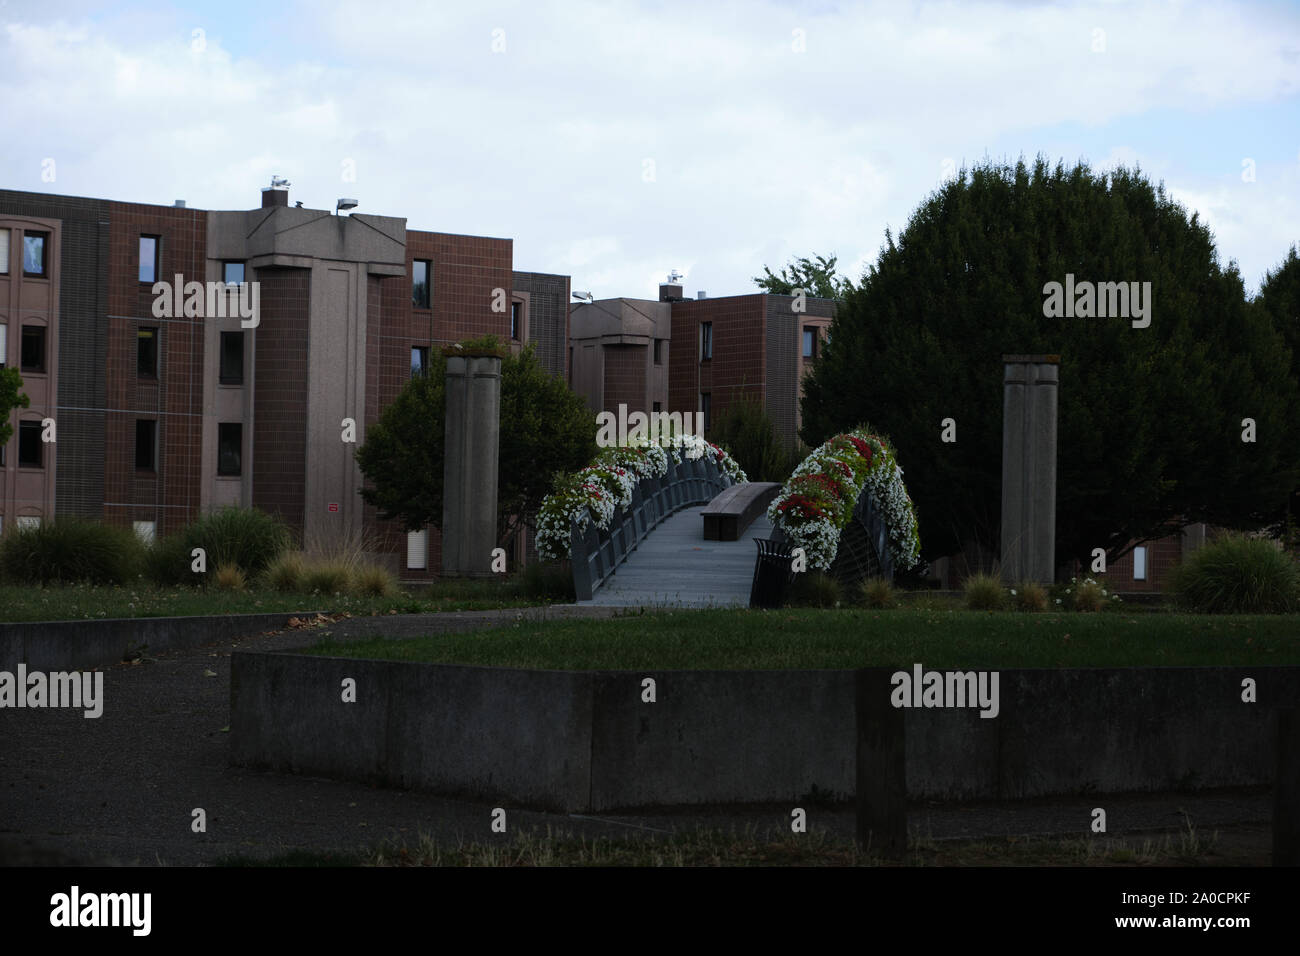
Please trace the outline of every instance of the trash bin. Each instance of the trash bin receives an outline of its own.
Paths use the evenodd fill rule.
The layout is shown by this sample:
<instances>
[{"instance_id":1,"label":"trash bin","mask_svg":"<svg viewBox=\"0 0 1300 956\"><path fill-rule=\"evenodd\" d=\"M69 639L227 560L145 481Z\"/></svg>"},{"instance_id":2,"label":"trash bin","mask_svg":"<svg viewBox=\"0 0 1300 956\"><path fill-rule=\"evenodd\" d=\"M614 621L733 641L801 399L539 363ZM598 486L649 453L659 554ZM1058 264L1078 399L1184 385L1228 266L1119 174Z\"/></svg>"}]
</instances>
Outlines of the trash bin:
<instances>
[{"instance_id":1,"label":"trash bin","mask_svg":"<svg viewBox=\"0 0 1300 956\"><path fill-rule=\"evenodd\" d=\"M777 608L782 606L793 577L791 566L792 552L784 540L755 538L758 552L750 599L750 607Z\"/></svg>"}]
</instances>

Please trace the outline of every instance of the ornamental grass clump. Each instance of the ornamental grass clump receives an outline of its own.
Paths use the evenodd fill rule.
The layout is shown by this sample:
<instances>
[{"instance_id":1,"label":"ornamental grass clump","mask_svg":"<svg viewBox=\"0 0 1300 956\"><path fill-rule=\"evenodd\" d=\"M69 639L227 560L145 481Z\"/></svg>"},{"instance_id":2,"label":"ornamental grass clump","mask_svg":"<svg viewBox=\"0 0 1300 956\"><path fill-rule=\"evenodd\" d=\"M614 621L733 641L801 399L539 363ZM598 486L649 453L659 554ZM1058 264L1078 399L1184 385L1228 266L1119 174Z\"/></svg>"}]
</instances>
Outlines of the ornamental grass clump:
<instances>
[{"instance_id":1,"label":"ornamental grass clump","mask_svg":"<svg viewBox=\"0 0 1300 956\"><path fill-rule=\"evenodd\" d=\"M1018 584L1009 591L1013 606L1019 611L1030 612L1038 612L1047 611L1049 604L1049 597L1047 589L1040 584L1026 581Z\"/></svg>"},{"instance_id":2,"label":"ornamental grass clump","mask_svg":"<svg viewBox=\"0 0 1300 956\"><path fill-rule=\"evenodd\" d=\"M1285 613L1300 610L1300 565L1270 540L1229 535L1208 543L1185 559L1173 575L1173 589L1177 602L1183 607L1203 613Z\"/></svg>"},{"instance_id":3,"label":"ornamental grass clump","mask_svg":"<svg viewBox=\"0 0 1300 956\"><path fill-rule=\"evenodd\" d=\"M876 609L886 609L894 606L896 602L893 585L889 580L882 578L869 578L861 582L859 587L860 595L860 603L867 608Z\"/></svg>"},{"instance_id":4,"label":"ornamental grass clump","mask_svg":"<svg viewBox=\"0 0 1300 956\"><path fill-rule=\"evenodd\" d=\"M963 585L963 590L967 608L976 611L991 611L1002 610L1005 606L1009 595L997 575L980 572L967 577Z\"/></svg>"}]
</instances>

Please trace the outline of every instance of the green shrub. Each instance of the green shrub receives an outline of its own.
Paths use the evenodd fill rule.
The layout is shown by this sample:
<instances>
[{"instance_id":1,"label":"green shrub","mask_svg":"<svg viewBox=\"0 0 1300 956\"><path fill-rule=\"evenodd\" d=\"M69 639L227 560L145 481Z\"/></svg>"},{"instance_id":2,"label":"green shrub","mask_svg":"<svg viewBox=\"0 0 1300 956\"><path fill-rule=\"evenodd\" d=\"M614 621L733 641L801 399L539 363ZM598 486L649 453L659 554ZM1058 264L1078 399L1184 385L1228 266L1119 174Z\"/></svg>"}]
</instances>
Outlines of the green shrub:
<instances>
[{"instance_id":1,"label":"green shrub","mask_svg":"<svg viewBox=\"0 0 1300 956\"><path fill-rule=\"evenodd\" d=\"M1076 584L1072 591L1072 606L1073 610L1085 613L1094 613L1102 610L1105 606L1109 597L1107 590L1098 582L1090 577Z\"/></svg>"},{"instance_id":2,"label":"green shrub","mask_svg":"<svg viewBox=\"0 0 1300 956\"><path fill-rule=\"evenodd\" d=\"M1047 610L1049 602L1048 590L1036 582L1020 582L1010 593L1014 607L1019 611L1032 612L1039 612Z\"/></svg>"},{"instance_id":3,"label":"green shrub","mask_svg":"<svg viewBox=\"0 0 1300 956\"><path fill-rule=\"evenodd\" d=\"M298 552L285 552L278 556L268 567L263 576L264 583L273 590L286 593L302 592L305 588L304 581L307 569L306 563L302 554Z\"/></svg>"},{"instance_id":4,"label":"green shrub","mask_svg":"<svg viewBox=\"0 0 1300 956\"><path fill-rule=\"evenodd\" d=\"M399 591L397 579L387 568L372 564L358 566L352 573L352 584L358 594L371 597L390 597L396 595Z\"/></svg>"},{"instance_id":5,"label":"green shrub","mask_svg":"<svg viewBox=\"0 0 1300 956\"><path fill-rule=\"evenodd\" d=\"M896 602L892 582L882 578L868 578L859 584L860 601L865 607L879 609L892 607Z\"/></svg>"},{"instance_id":6,"label":"green shrub","mask_svg":"<svg viewBox=\"0 0 1300 956\"><path fill-rule=\"evenodd\" d=\"M980 572L967 577L963 585L963 589L967 608L971 610L984 611L1000 610L1004 607L1008 596L998 575Z\"/></svg>"},{"instance_id":7,"label":"green shrub","mask_svg":"<svg viewBox=\"0 0 1300 956\"><path fill-rule=\"evenodd\" d=\"M209 569L228 563L236 564L247 576L259 575L289 546L289 532L278 519L260 510L228 506L203 516L183 530L183 536L187 553L194 548L203 548L206 553L206 562Z\"/></svg>"},{"instance_id":8,"label":"green shrub","mask_svg":"<svg viewBox=\"0 0 1300 956\"><path fill-rule=\"evenodd\" d=\"M101 585L119 585L129 582L140 574L144 566L145 546L131 529L69 516L56 516L35 526L11 528L0 540L0 572L6 581L17 584L86 583Z\"/></svg>"},{"instance_id":9,"label":"green shrub","mask_svg":"<svg viewBox=\"0 0 1300 956\"><path fill-rule=\"evenodd\" d=\"M784 482L802 458L796 459L789 453L780 439L761 399L751 393L735 397L715 418L706 438L725 449L739 464L750 481L769 481Z\"/></svg>"},{"instance_id":10,"label":"green shrub","mask_svg":"<svg viewBox=\"0 0 1300 956\"><path fill-rule=\"evenodd\" d=\"M305 591L328 596L347 592L351 587L353 576L352 569L344 562L337 560L320 560L308 564L303 577L303 586Z\"/></svg>"},{"instance_id":11,"label":"green shrub","mask_svg":"<svg viewBox=\"0 0 1300 956\"><path fill-rule=\"evenodd\" d=\"M199 585L204 583L204 575L193 572L192 567L193 558L183 531L153 540L144 554L144 573L151 582L162 587L181 585Z\"/></svg>"},{"instance_id":12,"label":"green shrub","mask_svg":"<svg viewBox=\"0 0 1300 956\"><path fill-rule=\"evenodd\" d=\"M525 567L523 574L523 585L525 593L529 598L571 602L576 600L571 564L567 561L545 561L537 560L529 562Z\"/></svg>"},{"instance_id":13,"label":"green shrub","mask_svg":"<svg viewBox=\"0 0 1300 956\"><path fill-rule=\"evenodd\" d=\"M796 574L790 601L791 605L822 608L832 608L839 605L842 597L840 584L836 578L820 570L811 570Z\"/></svg>"},{"instance_id":14,"label":"green shrub","mask_svg":"<svg viewBox=\"0 0 1300 956\"><path fill-rule=\"evenodd\" d=\"M1232 535L1208 543L1185 559L1173 575L1173 590L1180 605L1195 611L1206 613L1284 613L1300 609L1300 565L1268 540Z\"/></svg>"},{"instance_id":15,"label":"green shrub","mask_svg":"<svg viewBox=\"0 0 1300 956\"><path fill-rule=\"evenodd\" d=\"M215 586L221 590L230 591L242 591L246 589L247 580L242 570L236 565L232 563L226 563L219 566L215 572Z\"/></svg>"}]
</instances>

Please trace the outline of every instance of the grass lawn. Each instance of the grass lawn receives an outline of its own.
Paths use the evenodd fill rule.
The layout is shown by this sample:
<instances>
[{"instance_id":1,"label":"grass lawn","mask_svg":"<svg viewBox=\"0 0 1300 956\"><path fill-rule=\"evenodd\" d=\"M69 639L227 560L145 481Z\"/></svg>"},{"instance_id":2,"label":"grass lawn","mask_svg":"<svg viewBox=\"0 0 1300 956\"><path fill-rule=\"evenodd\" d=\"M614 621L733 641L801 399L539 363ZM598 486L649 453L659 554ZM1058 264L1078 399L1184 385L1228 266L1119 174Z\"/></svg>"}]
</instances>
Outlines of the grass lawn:
<instances>
[{"instance_id":1,"label":"grass lawn","mask_svg":"<svg viewBox=\"0 0 1300 956\"><path fill-rule=\"evenodd\" d=\"M1269 834L1255 827L1230 828L1221 841L1219 832L1136 833L1118 837L1029 838L1004 837L970 841L935 841L914 835L903 860L889 862L862 851L852 842L817 832L796 836L702 830L665 837L583 838L566 832L539 834L529 831L492 841L442 843L422 834L417 841L342 852L291 851L265 860L236 856L217 861L219 866L505 866L510 867L581 866L931 866L1254 866L1269 865Z\"/></svg>"},{"instance_id":2,"label":"grass lawn","mask_svg":"<svg viewBox=\"0 0 1300 956\"><path fill-rule=\"evenodd\" d=\"M323 641L309 651L321 655L552 669L837 669L870 666L910 666L917 662L939 668L1240 665L1300 665L1300 615L1219 616L1152 613L1000 613L957 610L903 609L883 611L790 609L781 611L723 610L659 612L601 620L519 622L510 627L397 640Z\"/></svg>"},{"instance_id":3,"label":"grass lawn","mask_svg":"<svg viewBox=\"0 0 1300 956\"><path fill-rule=\"evenodd\" d=\"M367 597L253 590L239 592L181 587L163 588L145 584L132 587L97 587L89 585L69 585L40 588L14 585L0 586L0 622L207 615L304 611L347 612L358 615L494 609L546 603L526 596L521 580L515 579L499 580L442 580L405 589L405 593L394 597Z\"/></svg>"}]
</instances>

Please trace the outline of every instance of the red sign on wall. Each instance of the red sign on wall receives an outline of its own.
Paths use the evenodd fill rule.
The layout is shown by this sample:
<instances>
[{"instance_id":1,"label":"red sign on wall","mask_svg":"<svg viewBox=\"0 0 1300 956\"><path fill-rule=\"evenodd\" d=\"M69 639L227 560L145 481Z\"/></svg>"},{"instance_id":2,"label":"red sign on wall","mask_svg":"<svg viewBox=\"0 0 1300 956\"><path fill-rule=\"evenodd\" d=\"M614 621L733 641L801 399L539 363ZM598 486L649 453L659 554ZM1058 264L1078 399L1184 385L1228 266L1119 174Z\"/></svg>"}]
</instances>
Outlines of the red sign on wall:
<instances>
[{"instance_id":1,"label":"red sign on wall","mask_svg":"<svg viewBox=\"0 0 1300 956\"><path fill-rule=\"evenodd\" d=\"M339 503L329 503L327 506L327 510L332 513L335 513L339 511Z\"/></svg>"}]
</instances>

